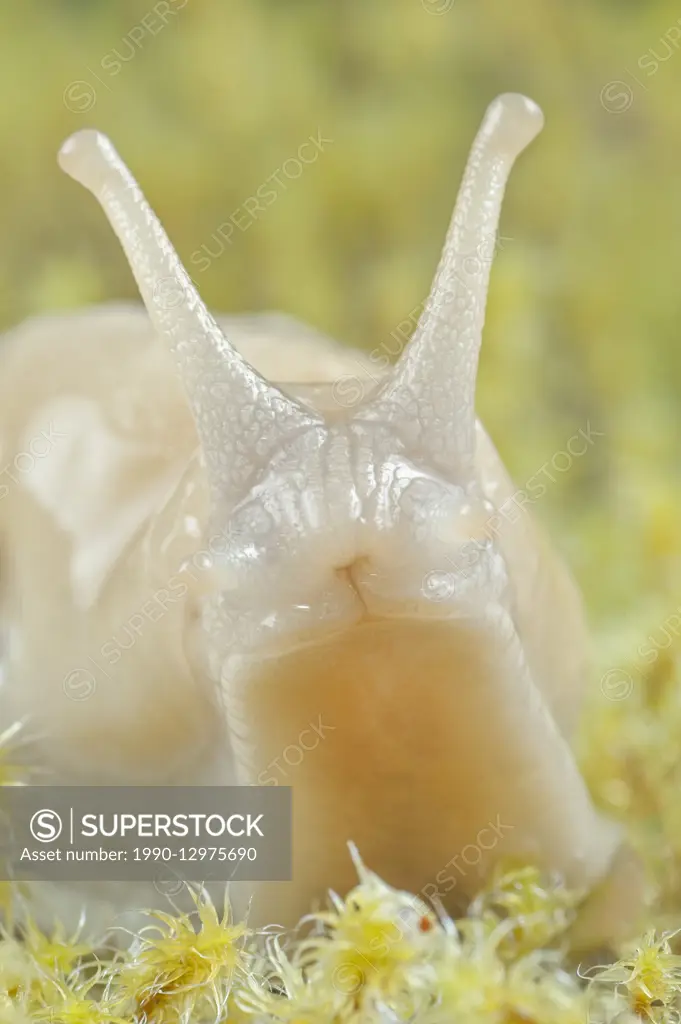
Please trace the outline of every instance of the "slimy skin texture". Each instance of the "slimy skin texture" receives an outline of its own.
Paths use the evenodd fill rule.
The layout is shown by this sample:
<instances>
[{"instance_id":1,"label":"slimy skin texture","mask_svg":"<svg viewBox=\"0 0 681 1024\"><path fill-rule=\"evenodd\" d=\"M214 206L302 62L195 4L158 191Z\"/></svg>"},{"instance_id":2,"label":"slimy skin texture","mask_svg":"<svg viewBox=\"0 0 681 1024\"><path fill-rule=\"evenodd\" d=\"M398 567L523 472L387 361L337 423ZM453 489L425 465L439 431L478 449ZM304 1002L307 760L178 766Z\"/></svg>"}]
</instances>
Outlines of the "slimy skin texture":
<instances>
[{"instance_id":1,"label":"slimy skin texture","mask_svg":"<svg viewBox=\"0 0 681 1024\"><path fill-rule=\"evenodd\" d=\"M496 233L503 191L513 160L542 127L541 113L531 101L509 93L491 104L472 150L433 289L413 338L394 369L375 386L365 357L283 317L212 318L135 182L106 137L87 131L71 137L59 156L63 168L95 194L122 242L149 313L117 306L28 322L8 335L2 349L0 432L5 464L47 431L51 447L13 480L0 504L5 653L2 719L29 718L33 753L56 782L152 784L291 784L294 810L293 882L261 885L255 891L251 920L292 925L332 888L344 893L355 881L346 842L354 840L366 864L393 886L434 897L455 912L476 892L498 858L515 855L564 874L568 884L587 891L605 879L622 843L617 829L596 813L569 746L585 683L585 632L579 596L563 566L525 510L511 518L498 511L516 491L473 409L490 263L474 256ZM353 404L338 401L348 377L357 383ZM294 765L283 752L304 749Z\"/></svg>"}]
</instances>

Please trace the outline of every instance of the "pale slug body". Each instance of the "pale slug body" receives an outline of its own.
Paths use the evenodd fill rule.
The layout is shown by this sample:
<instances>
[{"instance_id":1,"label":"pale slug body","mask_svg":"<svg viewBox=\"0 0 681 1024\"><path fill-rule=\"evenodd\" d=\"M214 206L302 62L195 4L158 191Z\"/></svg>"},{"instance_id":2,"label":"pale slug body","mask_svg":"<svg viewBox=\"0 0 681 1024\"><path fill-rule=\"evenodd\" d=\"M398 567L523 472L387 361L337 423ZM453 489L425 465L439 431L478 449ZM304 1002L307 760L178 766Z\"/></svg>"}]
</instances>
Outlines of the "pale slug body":
<instances>
[{"instance_id":1,"label":"pale slug body","mask_svg":"<svg viewBox=\"0 0 681 1024\"><path fill-rule=\"evenodd\" d=\"M476 891L497 858L516 853L564 874L570 884L587 890L607 876L621 841L618 831L595 811L568 744L585 681L585 639L580 600L569 577L526 512L511 519L497 513L515 490L474 412L475 383L490 262L471 258L496 231L503 192L513 160L542 126L539 108L521 96L506 95L491 104L474 145L435 282L417 330L396 368L371 387L365 358L283 318L225 318L218 324L206 310L134 181L107 139L93 132L78 133L62 148L61 165L98 197L125 248L150 316L122 307L27 322L4 341L0 426L6 463L46 436L29 472L14 471L1 502L5 644L4 717L31 717L39 756L58 780L111 783L244 782L294 786L294 882L258 888L254 912L261 920L293 923L331 888L345 892L354 882L347 841L391 884L459 906ZM448 890L441 880L449 862L471 844L480 855ZM358 384L353 404L338 401L349 378ZM306 753L292 765L283 752L299 747Z\"/></svg>"}]
</instances>

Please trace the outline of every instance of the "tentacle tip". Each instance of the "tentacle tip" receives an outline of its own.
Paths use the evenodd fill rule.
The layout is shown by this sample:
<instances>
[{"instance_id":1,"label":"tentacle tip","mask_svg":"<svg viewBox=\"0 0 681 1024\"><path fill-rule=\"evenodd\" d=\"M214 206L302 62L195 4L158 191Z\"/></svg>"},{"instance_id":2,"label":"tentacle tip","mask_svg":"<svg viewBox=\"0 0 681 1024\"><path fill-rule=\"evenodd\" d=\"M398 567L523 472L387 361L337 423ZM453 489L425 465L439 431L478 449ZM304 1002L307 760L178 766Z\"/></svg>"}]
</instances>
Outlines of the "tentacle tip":
<instances>
[{"instance_id":1,"label":"tentacle tip","mask_svg":"<svg viewBox=\"0 0 681 1024\"><path fill-rule=\"evenodd\" d=\"M82 129L73 134L62 144L57 157L59 165L64 172L87 188L92 189L97 185L104 169L110 165L115 154L114 147L106 135L94 129Z\"/></svg>"},{"instance_id":2,"label":"tentacle tip","mask_svg":"<svg viewBox=\"0 0 681 1024\"><path fill-rule=\"evenodd\" d=\"M513 158L517 155L543 130L544 118L541 108L534 101L519 93L507 93L501 95L494 100L488 109L485 122L488 135L493 136L495 144Z\"/></svg>"}]
</instances>

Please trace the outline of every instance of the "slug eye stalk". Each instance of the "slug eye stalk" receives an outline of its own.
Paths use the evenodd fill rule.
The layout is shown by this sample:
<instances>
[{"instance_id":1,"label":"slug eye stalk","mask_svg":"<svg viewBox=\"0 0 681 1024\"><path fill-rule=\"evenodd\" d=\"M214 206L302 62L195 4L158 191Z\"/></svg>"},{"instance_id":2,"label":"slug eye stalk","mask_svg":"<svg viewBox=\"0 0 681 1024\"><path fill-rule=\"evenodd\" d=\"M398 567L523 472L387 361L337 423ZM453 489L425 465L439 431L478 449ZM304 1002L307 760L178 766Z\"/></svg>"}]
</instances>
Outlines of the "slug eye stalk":
<instances>
[{"instance_id":1,"label":"slug eye stalk","mask_svg":"<svg viewBox=\"0 0 681 1024\"><path fill-rule=\"evenodd\" d=\"M159 221L143 195L141 189L107 137L97 131L83 130L68 138L59 152L60 167L97 197L121 243L156 331L167 340L188 395L203 449L214 499L231 501L246 488L254 472L287 437L320 421L308 410L261 377L234 348L204 304Z\"/></svg>"},{"instance_id":2,"label":"slug eye stalk","mask_svg":"<svg viewBox=\"0 0 681 1024\"><path fill-rule=\"evenodd\" d=\"M373 403L370 415L387 417L446 474L454 467L467 474L471 471L475 456L475 388L491 265L495 248L503 194L515 159L543 128L543 114L534 102L519 94L504 94L490 104L471 150L442 253L428 299L411 342Z\"/></svg>"}]
</instances>

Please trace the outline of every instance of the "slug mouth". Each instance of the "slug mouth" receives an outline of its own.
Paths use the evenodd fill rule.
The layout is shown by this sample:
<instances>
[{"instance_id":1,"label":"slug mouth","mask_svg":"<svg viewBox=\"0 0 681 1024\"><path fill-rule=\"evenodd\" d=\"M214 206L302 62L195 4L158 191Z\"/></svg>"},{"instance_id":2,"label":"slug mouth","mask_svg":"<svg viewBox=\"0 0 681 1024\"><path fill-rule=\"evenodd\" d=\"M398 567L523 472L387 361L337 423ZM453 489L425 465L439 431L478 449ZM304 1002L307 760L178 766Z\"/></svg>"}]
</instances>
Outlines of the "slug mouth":
<instances>
[{"instance_id":1,"label":"slug mouth","mask_svg":"<svg viewBox=\"0 0 681 1024\"><path fill-rule=\"evenodd\" d=\"M334 568L334 574L340 583L347 584L354 587L354 584L352 578L352 569L355 563L354 561L353 561Z\"/></svg>"},{"instance_id":2,"label":"slug mouth","mask_svg":"<svg viewBox=\"0 0 681 1024\"><path fill-rule=\"evenodd\" d=\"M368 560L363 556L357 558L346 564L335 569L334 574L339 584L351 591L359 614L357 622L362 622L368 620L374 620L376 616L369 607L370 600L368 604L366 588L362 586L362 577L367 571Z\"/></svg>"}]
</instances>

